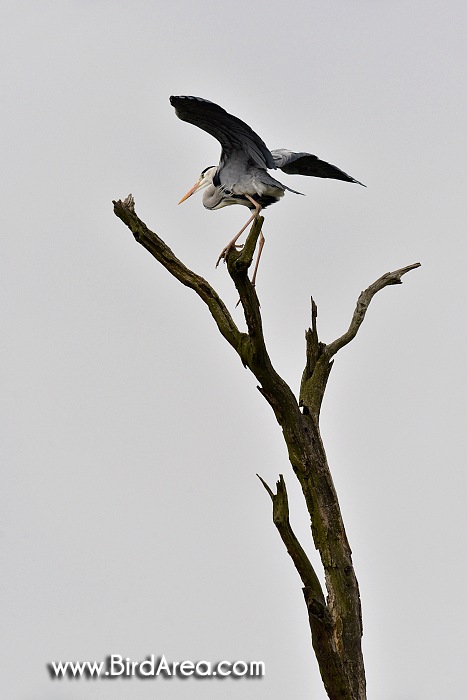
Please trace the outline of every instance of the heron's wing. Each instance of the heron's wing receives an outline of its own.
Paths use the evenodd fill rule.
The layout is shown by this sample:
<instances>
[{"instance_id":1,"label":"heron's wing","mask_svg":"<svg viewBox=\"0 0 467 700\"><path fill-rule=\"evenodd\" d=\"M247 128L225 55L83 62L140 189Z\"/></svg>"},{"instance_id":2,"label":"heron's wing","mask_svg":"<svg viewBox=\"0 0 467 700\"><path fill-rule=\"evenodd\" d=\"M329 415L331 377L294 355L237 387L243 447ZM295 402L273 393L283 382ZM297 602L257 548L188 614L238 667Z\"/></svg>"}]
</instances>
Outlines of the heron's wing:
<instances>
[{"instance_id":1,"label":"heron's wing","mask_svg":"<svg viewBox=\"0 0 467 700\"><path fill-rule=\"evenodd\" d=\"M221 166L237 151L243 151L258 166L265 169L269 168L273 169L277 167L272 154L259 136L245 123L236 117L227 113L223 108L207 100L191 96L170 96L170 102L175 109L177 115L181 120L191 123L215 137L220 143L222 147Z\"/></svg>"},{"instance_id":2,"label":"heron's wing","mask_svg":"<svg viewBox=\"0 0 467 700\"><path fill-rule=\"evenodd\" d=\"M271 151L277 167L287 174L297 174L325 178L330 178L358 184L366 186L343 171L335 166L319 159L317 156L305 152L295 153L286 149L279 149Z\"/></svg>"}]
</instances>

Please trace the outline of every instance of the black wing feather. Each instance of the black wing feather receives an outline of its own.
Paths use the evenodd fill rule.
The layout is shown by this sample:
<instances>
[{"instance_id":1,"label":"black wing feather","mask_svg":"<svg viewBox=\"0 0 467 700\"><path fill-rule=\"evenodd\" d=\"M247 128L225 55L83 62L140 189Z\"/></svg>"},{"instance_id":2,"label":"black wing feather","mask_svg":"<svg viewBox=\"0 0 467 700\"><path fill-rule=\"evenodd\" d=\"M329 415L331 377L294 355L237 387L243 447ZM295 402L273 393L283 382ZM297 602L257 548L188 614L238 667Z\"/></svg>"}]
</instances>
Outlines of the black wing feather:
<instances>
[{"instance_id":1,"label":"black wing feather","mask_svg":"<svg viewBox=\"0 0 467 700\"><path fill-rule=\"evenodd\" d=\"M222 147L221 161L225 161L236 151L241 150L245 152L257 166L265 169L269 168L273 169L277 167L272 154L259 136L245 123L236 117L227 113L224 109L216 104L202 98L190 96L170 96L170 102L175 109L177 117L182 120L190 123L209 133L219 141Z\"/></svg>"},{"instance_id":2,"label":"black wing feather","mask_svg":"<svg viewBox=\"0 0 467 700\"><path fill-rule=\"evenodd\" d=\"M366 186L337 167L324 161L320 160L317 156L304 152L296 153L283 149L279 149L272 152L277 167L287 174L295 174L325 178L329 178L358 184Z\"/></svg>"}]
</instances>

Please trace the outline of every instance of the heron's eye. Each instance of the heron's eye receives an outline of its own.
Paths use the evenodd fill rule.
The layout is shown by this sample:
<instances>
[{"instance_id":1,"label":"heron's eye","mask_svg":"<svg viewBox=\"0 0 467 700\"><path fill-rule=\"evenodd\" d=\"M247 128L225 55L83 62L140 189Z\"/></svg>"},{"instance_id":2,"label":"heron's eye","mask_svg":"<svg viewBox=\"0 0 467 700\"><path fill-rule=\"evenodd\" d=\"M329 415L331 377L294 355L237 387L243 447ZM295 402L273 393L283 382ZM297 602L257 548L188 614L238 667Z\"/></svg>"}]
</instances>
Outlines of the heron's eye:
<instances>
[{"instance_id":1,"label":"heron's eye","mask_svg":"<svg viewBox=\"0 0 467 700\"><path fill-rule=\"evenodd\" d=\"M205 178L207 176L208 172L208 171L212 170L214 166L210 166L206 168L201 172L201 179Z\"/></svg>"}]
</instances>

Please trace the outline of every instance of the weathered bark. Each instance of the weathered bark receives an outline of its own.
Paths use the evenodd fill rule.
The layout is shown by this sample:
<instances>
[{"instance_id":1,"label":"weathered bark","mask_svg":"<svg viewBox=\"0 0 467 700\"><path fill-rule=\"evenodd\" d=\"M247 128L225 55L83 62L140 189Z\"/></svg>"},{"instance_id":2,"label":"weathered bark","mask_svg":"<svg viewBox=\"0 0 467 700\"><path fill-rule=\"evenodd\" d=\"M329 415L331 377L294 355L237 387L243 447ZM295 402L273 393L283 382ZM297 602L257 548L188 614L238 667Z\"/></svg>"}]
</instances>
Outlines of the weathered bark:
<instances>
[{"instance_id":1,"label":"weathered bark","mask_svg":"<svg viewBox=\"0 0 467 700\"><path fill-rule=\"evenodd\" d=\"M366 700L365 676L361 645L362 621L359 590L337 497L319 430L319 413L334 355L356 336L372 297L386 286L400 283L404 274L417 267L419 263L385 274L360 294L349 328L344 334L329 344L319 342L317 328L317 307L312 299L312 326L306 333L306 362L302 377L299 400L273 367L267 351L263 334L259 301L247 275L263 220L261 216L255 221L242 251L232 250L227 257L228 271L238 291L245 316L248 333L239 330L223 302L207 281L184 266L162 240L137 217L131 195L124 201L114 202L114 212L131 230L135 238L180 282L194 290L207 305L221 333L260 383L259 390L271 406L282 430L292 468L300 483L310 516L312 537L319 552L324 570L327 598L324 593L311 563L290 527L287 494L283 476L277 481L277 494L261 479L273 502L273 520L302 580L313 645L326 691L330 700Z\"/></svg>"}]
</instances>

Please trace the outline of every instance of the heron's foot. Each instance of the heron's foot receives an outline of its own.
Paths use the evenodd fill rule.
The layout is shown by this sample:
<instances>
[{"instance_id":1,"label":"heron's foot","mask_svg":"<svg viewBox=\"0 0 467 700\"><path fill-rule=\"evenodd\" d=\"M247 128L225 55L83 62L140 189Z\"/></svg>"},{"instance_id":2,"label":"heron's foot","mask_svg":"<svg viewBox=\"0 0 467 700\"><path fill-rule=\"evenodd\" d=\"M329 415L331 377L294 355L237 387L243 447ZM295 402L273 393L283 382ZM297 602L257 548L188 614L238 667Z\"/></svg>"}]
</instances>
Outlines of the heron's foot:
<instances>
[{"instance_id":1,"label":"heron's foot","mask_svg":"<svg viewBox=\"0 0 467 700\"><path fill-rule=\"evenodd\" d=\"M233 249L238 249L240 250L243 246L243 244L236 244L231 242L222 250L216 262L215 268L216 267L217 268L222 259L225 263L228 253Z\"/></svg>"}]
</instances>

